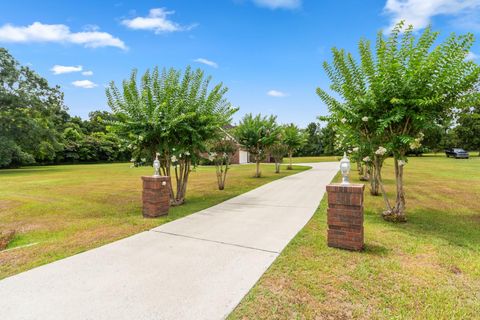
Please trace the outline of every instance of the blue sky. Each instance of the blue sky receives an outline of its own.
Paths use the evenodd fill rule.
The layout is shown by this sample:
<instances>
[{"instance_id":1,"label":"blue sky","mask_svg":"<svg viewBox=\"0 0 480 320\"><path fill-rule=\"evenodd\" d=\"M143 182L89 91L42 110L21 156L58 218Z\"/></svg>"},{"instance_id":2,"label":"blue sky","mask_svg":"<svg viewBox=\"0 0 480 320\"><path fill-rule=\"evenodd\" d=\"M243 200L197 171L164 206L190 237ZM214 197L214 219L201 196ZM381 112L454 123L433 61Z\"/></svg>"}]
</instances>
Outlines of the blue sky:
<instances>
[{"instance_id":1,"label":"blue sky","mask_svg":"<svg viewBox=\"0 0 480 320\"><path fill-rule=\"evenodd\" d=\"M303 127L320 115L326 114L327 110L315 93L316 86L328 87L328 82L321 66L322 62L330 59L330 48L334 46L356 52L357 41L362 37L374 40L378 30L386 30L396 21L404 19L421 29L430 23L445 36L453 32L459 33L472 32L479 38L480 24L480 0L239 0L229 0L73 1L19 1L3 1L0 12L0 45L6 48L23 64L28 64L53 85L58 84L65 93L65 101L72 114L86 118L89 111L100 109L109 110L105 98L104 88L112 79L118 83L130 75L132 68L138 68L140 73L153 66L183 68L187 65L203 68L217 82L223 82L229 89L228 97L233 104L240 107L235 121L248 112L277 115L280 123L294 122ZM469 58L477 60L480 55L480 45L476 43Z\"/></svg>"}]
</instances>

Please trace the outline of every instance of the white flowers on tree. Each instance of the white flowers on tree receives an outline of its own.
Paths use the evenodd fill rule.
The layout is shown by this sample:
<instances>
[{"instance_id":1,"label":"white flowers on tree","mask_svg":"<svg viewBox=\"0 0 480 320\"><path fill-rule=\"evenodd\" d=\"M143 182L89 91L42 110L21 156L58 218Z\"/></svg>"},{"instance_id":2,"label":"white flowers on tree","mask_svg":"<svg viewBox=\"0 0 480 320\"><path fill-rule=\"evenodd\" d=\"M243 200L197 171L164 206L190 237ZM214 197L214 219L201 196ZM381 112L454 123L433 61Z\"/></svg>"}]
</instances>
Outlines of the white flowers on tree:
<instances>
[{"instance_id":1,"label":"white flowers on tree","mask_svg":"<svg viewBox=\"0 0 480 320\"><path fill-rule=\"evenodd\" d=\"M367 163L371 161L370 157L368 156L367 156L362 159L363 161L363 162Z\"/></svg>"},{"instance_id":2,"label":"white flowers on tree","mask_svg":"<svg viewBox=\"0 0 480 320\"><path fill-rule=\"evenodd\" d=\"M375 153L376 155L383 156L386 154L387 150L387 149L381 146L375 151Z\"/></svg>"},{"instance_id":3,"label":"white flowers on tree","mask_svg":"<svg viewBox=\"0 0 480 320\"><path fill-rule=\"evenodd\" d=\"M216 152L213 152L209 153L208 159L211 161L214 161L217 155L217 154Z\"/></svg>"},{"instance_id":4,"label":"white flowers on tree","mask_svg":"<svg viewBox=\"0 0 480 320\"><path fill-rule=\"evenodd\" d=\"M325 90L317 87L317 94L328 107L334 124L352 135L354 143L361 146L372 159L374 177L371 182L377 180L375 187L380 186L384 198L386 209L382 214L386 220L400 222L406 221L403 167L398 161L404 161L409 150L421 147L422 138L421 131L432 127L445 120L451 120L455 110L478 104L478 80L480 73L480 66L473 61L465 59L466 53L470 51L474 42L474 35L470 33L463 35L451 35L439 43L438 38L439 34L427 26L419 35L412 25L406 27L402 20L392 28L389 37L380 32L373 47L368 40L361 40L358 45L359 51L359 62L349 53L342 49L333 48L333 62L324 62L324 68L331 82L329 87L339 98L333 96ZM389 155L393 156L395 179L395 201L392 205L381 181L381 170L384 161Z\"/></svg>"},{"instance_id":5,"label":"white flowers on tree","mask_svg":"<svg viewBox=\"0 0 480 320\"><path fill-rule=\"evenodd\" d=\"M410 149L414 150L417 149L421 147L421 141L423 140L424 136L423 132L421 132L418 137L413 140L409 145Z\"/></svg>"},{"instance_id":6,"label":"white flowers on tree","mask_svg":"<svg viewBox=\"0 0 480 320\"><path fill-rule=\"evenodd\" d=\"M205 142L212 139L221 138L220 129L231 122L232 115L239 109L232 106L226 98L227 88L221 83L215 84L204 73L201 69L193 70L188 66L184 71L171 68L161 70L157 67L152 70L147 70L141 78L141 82L137 82L137 71L133 70L129 79L124 80L120 91L112 81L106 90L107 101L114 114L118 115L119 120L112 124L112 128L122 137L134 144L137 154L153 156L155 152L160 151L162 155L160 159L162 174L176 180L176 183L169 184L171 205L179 205L184 203L193 162L200 153L207 152Z\"/></svg>"},{"instance_id":7,"label":"white flowers on tree","mask_svg":"<svg viewBox=\"0 0 480 320\"><path fill-rule=\"evenodd\" d=\"M351 150L354 152L358 152L359 151L359 147L355 147Z\"/></svg>"}]
</instances>

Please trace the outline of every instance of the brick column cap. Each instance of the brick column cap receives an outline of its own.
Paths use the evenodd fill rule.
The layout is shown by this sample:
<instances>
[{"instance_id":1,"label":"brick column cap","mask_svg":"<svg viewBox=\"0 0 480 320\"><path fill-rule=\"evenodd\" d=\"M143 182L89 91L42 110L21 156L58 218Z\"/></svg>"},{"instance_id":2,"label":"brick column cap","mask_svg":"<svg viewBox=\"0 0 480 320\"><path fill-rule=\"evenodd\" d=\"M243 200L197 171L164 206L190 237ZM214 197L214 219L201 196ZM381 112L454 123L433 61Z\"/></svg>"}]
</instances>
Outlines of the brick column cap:
<instances>
[{"instance_id":1,"label":"brick column cap","mask_svg":"<svg viewBox=\"0 0 480 320\"><path fill-rule=\"evenodd\" d=\"M140 178L144 181L166 181L170 180L170 176L143 176Z\"/></svg>"},{"instance_id":2,"label":"brick column cap","mask_svg":"<svg viewBox=\"0 0 480 320\"><path fill-rule=\"evenodd\" d=\"M363 193L365 188L365 184L352 184L344 185L340 183L333 183L326 186L326 190L329 192L333 192L352 193Z\"/></svg>"}]
</instances>

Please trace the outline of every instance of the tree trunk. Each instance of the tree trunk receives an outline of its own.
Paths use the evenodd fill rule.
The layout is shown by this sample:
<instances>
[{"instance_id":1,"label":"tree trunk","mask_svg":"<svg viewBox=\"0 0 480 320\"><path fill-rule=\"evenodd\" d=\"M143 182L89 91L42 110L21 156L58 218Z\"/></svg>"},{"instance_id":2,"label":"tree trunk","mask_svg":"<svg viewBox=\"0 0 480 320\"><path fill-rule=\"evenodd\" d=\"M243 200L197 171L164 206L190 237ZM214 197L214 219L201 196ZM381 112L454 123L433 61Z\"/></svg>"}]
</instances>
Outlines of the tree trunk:
<instances>
[{"instance_id":1,"label":"tree trunk","mask_svg":"<svg viewBox=\"0 0 480 320\"><path fill-rule=\"evenodd\" d=\"M364 170L363 168L362 171L362 176L360 177L360 181L368 181L370 180L371 172L371 165L365 164Z\"/></svg>"},{"instance_id":2,"label":"tree trunk","mask_svg":"<svg viewBox=\"0 0 480 320\"><path fill-rule=\"evenodd\" d=\"M377 196L381 193L379 193L380 179L381 168L382 166L381 159L378 158L378 156L375 156L372 165L373 166L370 178L370 191L371 195L376 196Z\"/></svg>"},{"instance_id":3,"label":"tree trunk","mask_svg":"<svg viewBox=\"0 0 480 320\"><path fill-rule=\"evenodd\" d=\"M170 157L168 153L165 153L161 162L161 164L162 174L165 176L170 176L172 179L171 172L171 166ZM170 202L173 206L175 202L175 194L173 188L173 183L169 183Z\"/></svg>"},{"instance_id":4,"label":"tree trunk","mask_svg":"<svg viewBox=\"0 0 480 320\"><path fill-rule=\"evenodd\" d=\"M215 162L216 167L216 171L218 186L219 190L224 190L226 179L227 173L229 169L229 166L230 160L228 157L227 159Z\"/></svg>"},{"instance_id":5,"label":"tree trunk","mask_svg":"<svg viewBox=\"0 0 480 320\"><path fill-rule=\"evenodd\" d=\"M289 164L287 168L288 170L292 170L293 169L292 160L292 152L289 152Z\"/></svg>"},{"instance_id":6,"label":"tree trunk","mask_svg":"<svg viewBox=\"0 0 480 320\"><path fill-rule=\"evenodd\" d=\"M255 176L256 178L260 178L261 176L260 165L260 161L257 157L256 162L256 172Z\"/></svg>"},{"instance_id":7,"label":"tree trunk","mask_svg":"<svg viewBox=\"0 0 480 320\"><path fill-rule=\"evenodd\" d=\"M276 160L275 165L275 173L280 173L280 162L277 162Z\"/></svg>"},{"instance_id":8,"label":"tree trunk","mask_svg":"<svg viewBox=\"0 0 480 320\"><path fill-rule=\"evenodd\" d=\"M395 158L394 161L395 174L396 184L396 197L395 206L392 208L388 208L388 210L383 213L384 220L395 222L407 222L405 209L406 205L405 196L403 185L403 170L404 164L399 162L398 158Z\"/></svg>"},{"instance_id":9,"label":"tree trunk","mask_svg":"<svg viewBox=\"0 0 480 320\"><path fill-rule=\"evenodd\" d=\"M224 189L223 172L223 163L219 163L218 159L217 161L215 161L216 170L217 182L219 190L223 190Z\"/></svg>"},{"instance_id":10,"label":"tree trunk","mask_svg":"<svg viewBox=\"0 0 480 320\"><path fill-rule=\"evenodd\" d=\"M363 164L359 161L356 162L357 166L357 169L359 176L363 176L364 174L364 169Z\"/></svg>"},{"instance_id":11,"label":"tree trunk","mask_svg":"<svg viewBox=\"0 0 480 320\"><path fill-rule=\"evenodd\" d=\"M177 166L175 166L176 191L176 194L173 190L173 187L171 187L171 192L170 197L172 206L182 205L185 201L187 187L190 170L190 159L189 158L180 160Z\"/></svg>"}]
</instances>

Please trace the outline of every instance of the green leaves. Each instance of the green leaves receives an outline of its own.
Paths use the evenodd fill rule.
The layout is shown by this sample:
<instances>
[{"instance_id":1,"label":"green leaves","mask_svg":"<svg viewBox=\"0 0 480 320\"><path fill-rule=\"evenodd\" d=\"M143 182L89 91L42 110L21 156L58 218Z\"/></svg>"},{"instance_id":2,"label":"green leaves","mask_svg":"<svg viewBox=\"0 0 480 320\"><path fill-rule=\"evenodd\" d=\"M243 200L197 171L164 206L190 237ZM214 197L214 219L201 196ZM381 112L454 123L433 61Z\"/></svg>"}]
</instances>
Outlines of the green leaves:
<instances>
[{"instance_id":1,"label":"green leaves","mask_svg":"<svg viewBox=\"0 0 480 320\"><path fill-rule=\"evenodd\" d=\"M141 78L141 84L137 85L137 71L133 70L129 79L123 81L121 94L112 81L106 92L108 103L114 113L118 115L121 120L111 124L116 131L125 137L129 137L131 133L145 137L138 146L152 153L159 151L166 153L171 153L172 149L187 150L193 153L201 152L206 150L205 142L218 134L220 128L230 122L232 116L238 109L233 107L224 97L228 89L220 83L210 89L211 77L205 77L203 71L199 69L193 71L189 66L184 72L172 68L160 70L156 67L151 73L148 69Z\"/></svg>"},{"instance_id":2,"label":"green leaves","mask_svg":"<svg viewBox=\"0 0 480 320\"><path fill-rule=\"evenodd\" d=\"M335 98L318 87L317 94L330 110L332 123L337 133L337 144L344 149L353 145L361 152L375 160L374 165L380 178L379 170L386 153L379 157L374 155L375 150L383 150L384 146L395 156L397 184L397 202L395 208L402 215L405 207L403 189L403 165L398 166L398 159L403 163L407 152L411 149L419 149L424 136L423 131L447 121L455 110L480 104L480 96L476 87L480 79L480 67L472 61L466 61L466 57L473 43L473 34L457 36L453 34L438 46L433 47L438 35L429 27L424 30L416 41L413 27L409 26L404 30L404 23L400 22L394 27L389 36L385 37L380 31L377 37L374 53L371 49L368 40L359 41L360 64L356 63L351 54L335 48L332 49L333 59L331 63L324 62L324 69L331 82L331 88L339 98ZM387 200L387 207L392 213L392 208Z\"/></svg>"},{"instance_id":3,"label":"green leaves","mask_svg":"<svg viewBox=\"0 0 480 320\"><path fill-rule=\"evenodd\" d=\"M294 153L298 150L303 147L303 146L307 141L307 137L305 133L300 130L295 124L290 124L283 127L281 143L286 146L288 153Z\"/></svg>"},{"instance_id":4,"label":"green leaves","mask_svg":"<svg viewBox=\"0 0 480 320\"><path fill-rule=\"evenodd\" d=\"M267 149L279 139L280 127L277 125L275 116L263 116L260 114L254 116L250 113L245 115L238 125L235 129L234 134L238 142L243 146L253 155L260 160L265 156Z\"/></svg>"},{"instance_id":5,"label":"green leaves","mask_svg":"<svg viewBox=\"0 0 480 320\"><path fill-rule=\"evenodd\" d=\"M474 41L472 34L457 36L453 34L437 47L433 47L439 33L432 31L430 27L426 28L417 39L412 26L404 27L404 23L400 22L393 29L388 37L378 33L374 53L372 52L369 41L362 39L359 43L360 64L356 63L351 54L335 48L332 49L333 59L331 63L324 62L324 69L331 82L331 88L340 98L335 98L320 87L316 92L329 109L337 127L344 127L341 131L352 131L351 135L357 135L361 141L376 141L377 145L395 142L401 154L408 150L409 139L398 139L398 135L407 135L414 139L423 128L439 122L451 113L454 108L478 103L480 98L475 86L479 82L480 68L474 62L464 60ZM365 115L372 121L365 122L361 120ZM342 122L341 118L349 121Z\"/></svg>"},{"instance_id":6,"label":"green leaves","mask_svg":"<svg viewBox=\"0 0 480 320\"><path fill-rule=\"evenodd\" d=\"M62 125L63 118L66 114L66 108L63 103L63 96L58 87L50 87L46 80L27 67L21 66L6 49L0 47L0 141L5 141L5 150L11 150L0 154L0 166L16 166L40 160L50 161L54 159L56 153L62 149L60 133L56 128Z\"/></svg>"}]
</instances>

